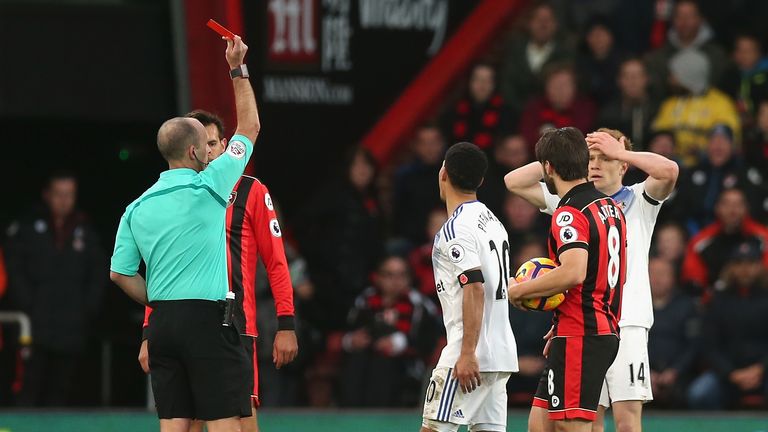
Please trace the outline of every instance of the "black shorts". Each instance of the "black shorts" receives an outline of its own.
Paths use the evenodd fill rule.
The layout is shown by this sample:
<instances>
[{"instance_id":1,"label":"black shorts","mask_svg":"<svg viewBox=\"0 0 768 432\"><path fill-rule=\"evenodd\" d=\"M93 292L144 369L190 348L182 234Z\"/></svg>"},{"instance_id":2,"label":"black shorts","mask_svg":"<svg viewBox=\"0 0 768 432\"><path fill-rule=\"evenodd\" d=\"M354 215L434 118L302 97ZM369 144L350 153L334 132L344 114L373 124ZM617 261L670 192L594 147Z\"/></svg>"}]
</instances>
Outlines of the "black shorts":
<instances>
[{"instance_id":1,"label":"black shorts","mask_svg":"<svg viewBox=\"0 0 768 432\"><path fill-rule=\"evenodd\" d=\"M232 417L245 417L251 415L250 400L250 389L244 377L249 372L247 355L237 331L234 326L222 326L223 308L218 302L202 300L154 301L148 329L148 349L152 384L158 416L162 419L179 418L191 418L203 420L213 420Z\"/></svg>"},{"instance_id":2,"label":"black shorts","mask_svg":"<svg viewBox=\"0 0 768 432\"><path fill-rule=\"evenodd\" d=\"M546 366L540 380L532 406L548 408L550 420L580 419L594 421L603 383L607 371L617 356L619 341L615 335L593 335L580 337L556 337L552 339Z\"/></svg>"},{"instance_id":3,"label":"black shorts","mask_svg":"<svg viewBox=\"0 0 768 432\"><path fill-rule=\"evenodd\" d=\"M258 408L260 405L259 393L258 366L258 360L256 350L256 337L244 335L241 335L241 340L245 349L249 361L249 365L246 379L252 403L254 408Z\"/></svg>"}]
</instances>

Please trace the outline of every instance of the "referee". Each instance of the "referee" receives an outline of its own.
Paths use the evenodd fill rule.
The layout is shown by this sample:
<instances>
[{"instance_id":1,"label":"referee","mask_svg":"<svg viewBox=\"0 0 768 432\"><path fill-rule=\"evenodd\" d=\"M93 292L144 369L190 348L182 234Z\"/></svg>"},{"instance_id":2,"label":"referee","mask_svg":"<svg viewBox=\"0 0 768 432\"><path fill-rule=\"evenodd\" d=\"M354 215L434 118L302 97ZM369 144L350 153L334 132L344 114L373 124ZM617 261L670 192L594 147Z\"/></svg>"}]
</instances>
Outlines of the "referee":
<instances>
[{"instance_id":1,"label":"referee","mask_svg":"<svg viewBox=\"0 0 768 432\"><path fill-rule=\"evenodd\" d=\"M239 417L251 415L250 390L243 379L248 368L247 358L236 329L225 315L224 301L228 288L227 274L225 217L228 198L250 158L260 127L255 98L243 60L248 48L239 37L227 40L226 59L229 64L235 95L238 126L225 154L208 164L206 129L197 119L177 117L167 121L160 127L157 137L158 149L169 164L169 170L162 173L156 183L127 207L120 221L111 266L111 277L132 299L155 308L150 320L148 340L152 385L162 432L187 431L193 418L206 421L209 432L240 431ZM146 282L137 272L141 259L146 263Z\"/></svg>"}]
</instances>

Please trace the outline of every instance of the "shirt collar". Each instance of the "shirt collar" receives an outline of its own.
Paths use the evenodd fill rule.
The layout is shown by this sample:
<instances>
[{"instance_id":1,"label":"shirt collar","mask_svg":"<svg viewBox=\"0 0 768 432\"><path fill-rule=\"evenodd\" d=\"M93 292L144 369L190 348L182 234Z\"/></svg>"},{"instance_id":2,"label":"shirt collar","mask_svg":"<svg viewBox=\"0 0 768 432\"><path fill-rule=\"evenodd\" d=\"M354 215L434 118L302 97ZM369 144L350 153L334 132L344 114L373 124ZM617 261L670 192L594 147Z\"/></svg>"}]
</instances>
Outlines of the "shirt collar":
<instances>
[{"instance_id":1,"label":"shirt collar","mask_svg":"<svg viewBox=\"0 0 768 432\"><path fill-rule=\"evenodd\" d=\"M170 169L165 171L160 174L160 179L169 179L176 178L193 176L197 174L197 172L190 168L176 168L174 169Z\"/></svg>"},{"instance_id":2,"label":"shirt collar","mask_svg":"<svg viewBox=\"0 0 768 432\"><path fill-rule=\"evenodd\" d=\"M575 194L592 189L594 189L594 182L586 182L585 183L579 184L570 189L563 197L559 202L558 207L564 206Z\"/></svg>"}]
</instances>

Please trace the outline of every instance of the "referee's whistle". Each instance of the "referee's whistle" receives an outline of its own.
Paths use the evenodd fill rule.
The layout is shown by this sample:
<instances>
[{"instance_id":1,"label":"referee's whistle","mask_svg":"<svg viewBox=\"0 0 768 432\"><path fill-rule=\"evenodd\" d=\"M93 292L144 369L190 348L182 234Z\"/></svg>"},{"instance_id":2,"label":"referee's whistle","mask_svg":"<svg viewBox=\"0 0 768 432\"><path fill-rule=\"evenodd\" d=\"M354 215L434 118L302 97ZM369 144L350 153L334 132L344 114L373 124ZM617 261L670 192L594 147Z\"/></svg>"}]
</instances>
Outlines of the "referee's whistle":
<instances>
[{"instance_id":1,"label":"referee's whistle","mask_svg":"<svg viewBox=\"0 0 768 432\"><path fill-rule=\"evenodd\" d=\"M226 295L226 300L224 318L222 325L226 326L230 326L232 323L234 313L235 301L235 293L229 290Z\"/></svg>"}]
</instances>

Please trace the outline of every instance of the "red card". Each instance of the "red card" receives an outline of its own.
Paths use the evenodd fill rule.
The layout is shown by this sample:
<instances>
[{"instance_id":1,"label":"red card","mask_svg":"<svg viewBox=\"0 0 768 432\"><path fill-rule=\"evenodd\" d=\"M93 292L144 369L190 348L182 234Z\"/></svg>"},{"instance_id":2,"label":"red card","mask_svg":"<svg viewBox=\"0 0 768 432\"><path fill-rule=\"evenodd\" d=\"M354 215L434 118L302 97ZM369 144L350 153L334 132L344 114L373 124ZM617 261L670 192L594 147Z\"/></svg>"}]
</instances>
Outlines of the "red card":
<instances>
[{"instance_id":1,"label":"red card","mask_svg":"<svg viewBox=\"0 0 768 432\"><path fill-rule=\"evenodd\" d=\"M235 34L214 20L210 18L206 25L223 37L234 40Z\"/></svg>"}]
</instances>

